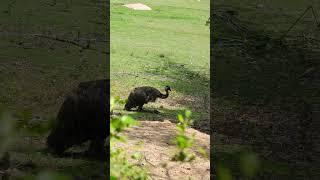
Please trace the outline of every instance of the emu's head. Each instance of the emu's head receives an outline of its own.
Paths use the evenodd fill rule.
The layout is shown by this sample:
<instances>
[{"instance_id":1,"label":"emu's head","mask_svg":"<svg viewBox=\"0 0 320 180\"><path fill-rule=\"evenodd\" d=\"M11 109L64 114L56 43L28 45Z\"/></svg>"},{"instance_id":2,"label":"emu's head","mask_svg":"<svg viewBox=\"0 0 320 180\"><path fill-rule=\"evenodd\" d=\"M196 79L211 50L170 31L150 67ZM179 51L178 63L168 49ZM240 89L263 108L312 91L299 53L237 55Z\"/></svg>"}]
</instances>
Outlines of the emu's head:
<instances>
[{"instance_id":1,"label":"emu's head","mask_svg":"<svg viewBox=\"0 0 320 180\"><path fill-rule=\"evenodd\" d=\"M171 90L170 86L165 86L165 91L171 91Z\"/></svg>"}]
</instances>

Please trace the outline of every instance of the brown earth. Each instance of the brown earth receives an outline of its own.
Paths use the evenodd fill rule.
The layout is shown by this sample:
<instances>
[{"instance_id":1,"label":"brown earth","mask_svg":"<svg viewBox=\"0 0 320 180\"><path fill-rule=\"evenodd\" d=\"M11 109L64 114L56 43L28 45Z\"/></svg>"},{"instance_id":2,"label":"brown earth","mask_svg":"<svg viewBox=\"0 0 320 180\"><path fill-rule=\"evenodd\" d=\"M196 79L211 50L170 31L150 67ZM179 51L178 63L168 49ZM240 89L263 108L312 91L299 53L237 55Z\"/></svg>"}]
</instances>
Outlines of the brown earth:
<instances>
[{"instance_id":1,"label":"brown earth","mask_svg":"<svg viewBox=\"0 0 320 180\"><path fill-rule=\"evenodd\" d=\"M171 158L175 152L175 146L172 141L176 134L176 125L167 120L163 121L140 121L140 125L128 130L123 134L127 137L127 142L116 144L121 148L125 149L128 154L132 154L138 152L144 156L139 163L148 170L151 179L175 179L179 180L188 179L202 179L200 180L210 179L210 136L206 134L191 128L187 129L187 135L191 135L195 132L195 148L191 150L197 155L194 161L185 163L170 161ZM208 157L200 156L202 155L196 151L198 147L204 148Z\"/></svg>"}]
</instances>

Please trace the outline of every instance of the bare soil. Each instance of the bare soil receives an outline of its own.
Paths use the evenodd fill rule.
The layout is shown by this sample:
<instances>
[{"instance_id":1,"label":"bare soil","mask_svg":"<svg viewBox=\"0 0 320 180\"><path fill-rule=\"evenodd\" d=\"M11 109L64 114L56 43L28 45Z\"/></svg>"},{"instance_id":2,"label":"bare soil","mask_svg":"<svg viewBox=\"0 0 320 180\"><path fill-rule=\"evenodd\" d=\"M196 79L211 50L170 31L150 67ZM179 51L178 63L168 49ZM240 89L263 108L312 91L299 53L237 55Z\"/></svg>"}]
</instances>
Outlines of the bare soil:
<instances>
[{"instance_id":1,"label":"bare soil","mask_svg":"<svg viewBox=\"0 0 320 180\"><path fill-rule=\"evenodd\" d=\"M125 4L124 6L131 9L136 10L152 10L149 6L139 3L135 3L137 4Z\"/></svg>"},{"instance_id":2,"label":"bare soil","mask_svg":"<svg viewBox=\"0 0 320 180\"><path fill-rule=\"evenodd\" d=\"M161 121L140 121L140 125L128 130L123 134L127 137L127 143L121 143L116 145L126 150L129 155L137 152L142 153L143 157L139 162L140 165L147 168L149 174L152 179L177 179L181 180L186 179L210 179L210 136L206 134L191 128L187 129L187 134L191 136L195 132L195 149L191 150L196 154L196 158L194 161L185 163L170 161L171 158L175 152L175 146L172 140L173 140L176 134L176 125L167 120ZM197 151L198 146L202 148L206 151L207 157L201 156Z\"/></svg>"}]
</instances>

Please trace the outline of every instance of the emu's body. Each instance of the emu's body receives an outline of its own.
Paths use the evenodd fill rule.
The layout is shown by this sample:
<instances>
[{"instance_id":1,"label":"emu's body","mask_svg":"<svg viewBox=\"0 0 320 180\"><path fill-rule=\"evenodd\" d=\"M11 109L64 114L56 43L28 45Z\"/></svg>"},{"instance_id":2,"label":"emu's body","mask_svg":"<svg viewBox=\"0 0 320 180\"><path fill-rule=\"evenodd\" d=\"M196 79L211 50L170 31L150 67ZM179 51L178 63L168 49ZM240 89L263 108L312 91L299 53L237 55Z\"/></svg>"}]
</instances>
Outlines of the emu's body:
<instances>
[{"instance_id":1,"label":"emu's body","mask_svg":"<svg viewBox=\"0 0 320 180\"><path fill-rule=\"evenodd\" d=\"M54 153L61 154L70 147L74 145L79 145L87 140L91 141L89 152L95 155L104 155L104 144L109 131L109 123L107 120L109 115L107 106L109 98L109 79L103 79L105 80L89 81L80 83L77 88L71 94L67 96L61 107L57 117L57 124L47 138L47 145Z\"/></svg>"},{"instance_id":2,"label":"emu's body","mask_svg":"<svg viewBox=\"0 0 320 180\"><path fill-rule=\"evenodd\" d=\"M149 102L155 102L157 98L165 99L166 98L169 96L169 92L167 91L171 91L170 87L168 86L165 87L165 94L163 94L158 90L155 88L148 86L144 86L142 87L138 87L133 90L130 94L128 98L128 102L125 104L125 108L124 109L129 111L133 108L138 107L138 110L141 111L144 104L146 104Z\"/></svg>"}]
</instances>

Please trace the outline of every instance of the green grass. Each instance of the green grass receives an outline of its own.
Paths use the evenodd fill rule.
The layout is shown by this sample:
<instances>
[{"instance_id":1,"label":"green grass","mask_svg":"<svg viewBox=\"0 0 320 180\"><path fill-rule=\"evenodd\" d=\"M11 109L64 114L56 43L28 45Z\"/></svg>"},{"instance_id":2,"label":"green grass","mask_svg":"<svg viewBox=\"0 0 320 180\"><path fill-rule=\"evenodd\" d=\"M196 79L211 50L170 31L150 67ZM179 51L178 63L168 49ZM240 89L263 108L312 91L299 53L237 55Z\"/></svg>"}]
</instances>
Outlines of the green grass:
<instances>
[{"instance_id":1,"label":"green grass","mask_svg":"<svg viewBox=\"0 0 320 180\"><path fill-rule=\"evenodd\" d=\"M59 105L68 89L76 82L102 78L107 76L106 68L107 64L106 59L106 55L89 50L79 51L79 47L57 41L47 40L49 39L35 37L34 34L40 34L50 36L56 36L61 39L75 40L79 30L80 34L80 38L92 38L107 39L107 33L105 29L105 25L97 24L91 22L103 22L106 15L105 6L99 5L93 1L89 2L85 1L79 1L67 4L59 0L55 6L50 6L50 1L44 1L40 2L31 0L26 2L14 2L9 14L8 11L8 4L15 1L0 1L0 34L1 38L0 47L0 64L3 68L0 69L0 77L1 81L0 86L0 102L15 109L22 109L27 108L31 109L36 113L45 114L55 114ZM91 42L93 48L101 50L106 50L106 42Z\"/></svg>"},{"instance_id":2,"label":"green grass","mask_svg":"<svg viewBox=\"0 0 320 180\"><path fill-rule=\"evenodd\" d=\"M242 146L249 146L251 150L258 154L262 165L257 178L278 179L299 179L303 177L318 179L318 174L313 170L318 168L314 162L307 162L297 158L308 152L298 152L292 149L303 143L292 138L300 135L295 125L299 120L307 118L302 113L310 113L311 110L303 110L304 102L312 107L316 101L314 97L318 94L319 83L311 78L306 80L299 78L309 67L319 67L318 57L319 49L308 47L298 41L294 41L297 35L304 33L309 37L320 40L319 31L315 24L315 20L310 10L306 15L289 33L285 42L287 48L278 44L276 40L283 35L286 31L305 10L311 4L315 10L319 14L320 1L305 1L301 0L285 1L270 0L260 1L248 0L240 1L234 0L226 1L218 0L213 2L213 6L216 13L226 10L234 10L238 12L236 18L252 32L261 36L266 35L270 37L271 50L254 48L260 40L255 36L247 39L253 43L246 46L221 46L213 44L212 57L214 59L215 71L212 75L213 79L213 89L212 104L214 105L212 126L216 128L214 136L224 135L221 139L215 140L211 150L213 161L230 169L232 175L238 178L243 177L240 171L238 152L243 150ZM228 26L226 22L215 22L214 41L210 42L223 41L219 38L241 39L240 34ZM279 124L286 128L266 128L268 123ZM275 142L291 146L278 149L274 148ZM287 151L288 157L284 158L276 155ZM261 2L265 6L262 8L256 8ZM284 137L290 140L277 141ZM303 131L309 131L308 127L303 127ZM269 152L273 152L271 156L265 155ZM291 45L297 42L297 46ZM231 148L234 152L229 152Z\"/></svg>"},{"instance_id":3,"label":"green grass","mask_svg":"<svg viewBox=\"0 0 320 180\"><path fill-rule=\"evenodd\" d=\"M208 98L209 94L209 54L210 50L209 27L204 25L209 16L209 1L181 1L177 0L175 1L140 1L151 7L152 11L134 11L119 4L136 3L133 1L111 1L111 70L110 74L111 78L111 96L119 96L125 99L133 88L139 86L153 86L162 90L166 84L171 86L172 92L168 99L185 99L186 95L198 100ZM176 114L186 108L193 110L196 114L198 113L197 119L203 118L205 114L204 110L206 106L201 109L195 109L192 103L185 103L181 106L165 106L164 109L159 109L164 113L160 116L172 119L176 119ZM146 115L145 119L156 119L157 115ZM200 100L199 105L205 106ZM145 116L140 114L138 117ZM164 105L166 100L163 100Z\"/></svg>"},{"instance_id":4,"label":"green grass","mask_svg":"<svg viewBox=\"0 0 320 180\"><path fill-rule=\"evenodd\" d=\"M318 1L311 0L307 2L303 0L263 0L259 1L251 0L246 0L242 1L232 0L226 2L219 0L213 2L215 10L228 9L232 9L236 10L239 14L238 18L246 22L250 26L262 32L265 31L271 33L277 37L283 34L305 10L308 6L312 6L317 14L319 14L320 5ZM302 31L309 32L315 30L314 20L315 20L311 11L309 11L305 16L305 18L297 24L289 35L297 35L294 33L301 33ZM263 8L257 8L258 4L263 4Z\"/></svg>"},{"instance_id":5,"label":"green grass","mask_svg":"<svg viewBox=\"0 0 320 180\"><path fill-rule=\"evenodd\" d=\"M216 88L217 97L221 99L224 97L232 99L235 101L245 103L267 104L278 103L282 97L289 97L284 101L289 101L290 97L298 94L307 100L310 100L313 92L308 85L301 85L299 76L305 72L311 65L317 66L320 64L314 58L319 51L315 48L304 49L305 44L301 44L300 47L287 46L287 48L278 46L275 41L282 36L301 14L305 11L308 6L312 5L317 15L320 3L314 1L306 2L301 0L287 1L284 0L280 1L270 0L266 1L251 1L249 0L240 2L231 0L227 2L221 1L215 1L214 5L216 12L226 9L233 9L239 13L238 17L243 25L247 26L250 30L260 36L265 35L271 37L271 50L258 50L253 48L252 52L248 52L244 47L222 47L216 46L212 54L215 61L216 70L215 75L216 77L214 85ZM290 41L297 36L302 35L316 39L320 39L315 18L310 10L304 17L286 36ZM213 36L218 39L221 37L233 39L239 37L240 34L230 28L222 21L217 27ZM265 2L263 8L257 8L258 3Z\"/></svg>"},{"instance_id":6,"label":"green grass","mask_svg":"<svg viewBox=\"0 0 320 180\"><path fill-rule=\"evenodd\" d=\"M0 105L17 114L24 112L31 114L28 120L32 119L36 116L40 116L40 123L46 124L49 119L55 118L64 97L78 82L106 78L108 66L106 54L86 49L81 52L79 47L67 43L36 37L36 34L57 37L61 39L76 40L80 31L80 38L108 40L108 33L105 23L107 15L106 5L97 1L64 1L58 0L56 5L52 6L52 1L41 1L33 0L23 1L5 0L0 2ZM106 177L93 177L97 175L103 175L103 164L95 161L51 157L39 150L45 148L45 140L46 134L33 134L34 139L29 140L30 133L22 132L16 132L17 137L8 148L12 159L12 167L30 160L35 164L35 168L25 169L19 174L35 176L43 170L54 171L75 176L81 176L85 178L104 179ZM100 51L106 51L109 42L91 41L91 47ZM79 42L85 44L85 40ZM0 124L4 120L0 118Z\"/></svg>"}]
</instances>

